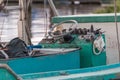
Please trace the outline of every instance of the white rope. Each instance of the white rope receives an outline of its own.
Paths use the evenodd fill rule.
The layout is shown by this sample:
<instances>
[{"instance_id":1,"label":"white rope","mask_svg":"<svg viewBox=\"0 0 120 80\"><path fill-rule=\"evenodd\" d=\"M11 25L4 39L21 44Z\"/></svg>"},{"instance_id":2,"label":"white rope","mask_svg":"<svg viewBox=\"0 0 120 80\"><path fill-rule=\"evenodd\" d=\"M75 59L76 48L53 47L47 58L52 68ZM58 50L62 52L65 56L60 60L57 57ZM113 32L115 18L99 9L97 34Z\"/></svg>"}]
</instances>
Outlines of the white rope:
<instances>
[{"instance_id":1,"label":"white rope","mask_svg":"<svg viewBox=\"0 0 120 80\"><path fill-rule=\"evenodd\" d=\"M102 35L99 36L94 40L93 45L93 52L96 56L97 55L101 54L104 50L105 45L104 41L102 37ZM96 48L98 51L99 52L96 52Z\"/></svg>"}]
</instances>

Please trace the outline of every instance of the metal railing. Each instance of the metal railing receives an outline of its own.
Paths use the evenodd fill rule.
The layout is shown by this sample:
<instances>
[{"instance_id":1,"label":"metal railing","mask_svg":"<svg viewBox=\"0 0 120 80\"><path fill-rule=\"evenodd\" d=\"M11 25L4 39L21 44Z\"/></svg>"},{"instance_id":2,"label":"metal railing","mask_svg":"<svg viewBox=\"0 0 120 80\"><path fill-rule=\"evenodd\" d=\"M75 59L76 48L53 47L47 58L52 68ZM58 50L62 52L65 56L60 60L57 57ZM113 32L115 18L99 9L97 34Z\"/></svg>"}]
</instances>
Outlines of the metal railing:
<instances>
[{"instance_id":1,"label":"metal railing","mask_svg":"<svg viewBox=\"0 0 120 80\"><path fill-rule=\"evenodd\" d=\"M13 75L16 80L23 80L21 78L17 76L15 72L11 70L9 66L5 64L0 64L0 70L1 68L6 70L12 75Z\"/></svg>"}]
</instances>

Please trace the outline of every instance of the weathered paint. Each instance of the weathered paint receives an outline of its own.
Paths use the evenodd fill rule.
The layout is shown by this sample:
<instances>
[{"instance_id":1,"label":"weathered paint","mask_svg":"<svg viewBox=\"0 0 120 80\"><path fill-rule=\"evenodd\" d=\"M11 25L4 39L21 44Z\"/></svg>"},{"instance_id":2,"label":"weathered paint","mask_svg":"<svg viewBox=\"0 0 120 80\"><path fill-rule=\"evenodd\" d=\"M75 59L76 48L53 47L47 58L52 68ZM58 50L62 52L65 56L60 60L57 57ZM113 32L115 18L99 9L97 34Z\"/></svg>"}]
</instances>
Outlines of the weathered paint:
<instances>
[{"instance_id":1,"label":"weathered paint","mask_svg":"<svg viewBox=\"0 0 120 80\"><path fill-rule=\"evenodd\" d=\"M57 48L81 48L80 53L80 65L81 63L80 67L82 68L93 67L97 66L106 65L106 51L101 52L101 54L99 55L95 55L93 51L93 46L92 42L88 42L85 40L79 39L79 36L75 35L71 35L74 37L74 40L69 43L63 43L59 44L58 42L52 43L50 43L40 44L44 46L44 48L49 48L49 47L54 49ZM105 36L103 35L104 40L105 40Z\"/></svg>"},{"instance_id":2,"label":"weathered paint","mask_svg":"<svg viewBox=\"0 0 120 80\"><path fill-rule=\"evenodd\" d=\"M109 80L117 77L118 74L120 74L120 64L114 64L110 65L102 66L87 68L80 69L66 70L58 71L46 72L42 73L28 74L24 74L20 75L23 79L28 80L33 80L31 79L36 80L34 79L43 80L60 80L58 79L62 80L60 79L65 80ZM64 73L64 75L62 74L60 73Z\"/></svg>"},{"instance_id":3,"label":"weathered paint","mask_svg":"<svg viewBox=\"0 0 120 80\"><path fill-rule=\"evenodd\" d=\"M80 80L78 79L83 80L108 80L118 77L116 76L120 74L120 64L111 64L113 65L109 65L103 66L95 67L80 69L63 70L61 71L53 71L45 72L37 73L23 74L19 74L19 75L22 79L23 80L37 80L35 79L40 80L51 80L49 79L56 80L60 80L58 79L67 80ZM4 68L0 68L0 74L4 76L0 76L0 80L9 80L7 79L12 80L16 80L16 79L13 75L8 72L10 71L8 71ZM6 78L5 76L6 73ZM85 75L88 74L90 75Z\"/></svg>"},{"instance_id":4,"label":"weathered paint","mask_svg":"<svg viewBox=\"0 0 120 80\"><path fill-rule=\"evenodd\" d=\"M3 68L1 68L0 71L0 80L16 80L16 78L5 69Z\"/></svg>"},{"instance_id":5,"label":"weathered paint","mask_svg":"<svg viewBox=\"0 0 120 80\"><path fill-rule=\"evenodd\" d=\"M0 80L20 80L20 77L17 76L6 64L0 64Z\"/></svg>"},{"instance_id":6,"label":"weathered paint","mask_svg":"<svg viewBox=\"0 0 120 80\"><path fill-rule=\"evenodd\" d=\"M63 53L58 54L50 55L43 56L33 57L20 58L11 60L8 60L7 63L9 66L15 73L20 74L27 74L32 73L45 72L54 71L65 70L72 69L76 69L80 68L80 54L79 49L77 50L65 53L61 54Z\"/></svg>"}]
</instances>

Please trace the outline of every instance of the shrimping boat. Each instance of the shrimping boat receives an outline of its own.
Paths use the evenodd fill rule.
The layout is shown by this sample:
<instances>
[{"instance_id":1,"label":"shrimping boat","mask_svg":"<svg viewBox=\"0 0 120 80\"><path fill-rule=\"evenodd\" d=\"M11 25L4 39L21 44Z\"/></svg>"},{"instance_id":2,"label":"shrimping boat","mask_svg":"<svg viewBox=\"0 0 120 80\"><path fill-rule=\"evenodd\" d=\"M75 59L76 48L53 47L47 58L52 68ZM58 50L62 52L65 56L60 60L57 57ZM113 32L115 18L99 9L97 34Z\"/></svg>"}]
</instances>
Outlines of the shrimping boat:
<instances>
[{"instance_id":1,"label":"shrimping boat","mask_svg":"<svg viewBox=\"0 0 120 80\"><path fill-rule=\"evenodd\" d=\"M18 38L16 38L12 40L6 45L4 49L3 50L1 45L0 62L0 80L119 80L120 72L120 64L107 64L106 45L106 41L104 32L101 31L101 29L94 29L94 25L90 25L90 29L88 28L80 28L78 22L90 21L87 19L92 19L92 17L88 17L86 20L86 17L74 16L69 16L65 17L59 16L53 18L53 23L59 23L52 26L52 27L48 33L48 37L47 35L38 45L32 45L28 46L24 41ZM108 20L109 16L106 18L100 18L104 16L97 16L97 20L91 20L91 22L96 22L104 19L104 23ZM53 10L55 8L52 3ZM51 1L53 0L48 0Z\"/></svg>"}]
</instances>

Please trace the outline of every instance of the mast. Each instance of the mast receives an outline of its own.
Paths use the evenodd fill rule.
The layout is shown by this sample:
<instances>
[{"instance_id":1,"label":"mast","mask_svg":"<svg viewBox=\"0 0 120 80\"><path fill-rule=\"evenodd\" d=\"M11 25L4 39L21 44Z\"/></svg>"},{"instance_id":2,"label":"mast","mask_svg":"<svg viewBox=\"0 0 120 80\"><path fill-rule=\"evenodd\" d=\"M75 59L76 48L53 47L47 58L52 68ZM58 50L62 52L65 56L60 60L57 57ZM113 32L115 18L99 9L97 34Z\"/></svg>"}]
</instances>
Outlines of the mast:
<instances>
[{"instance_id":1,"label":"mast","mask_svg":"<svg viewBox=\"0 0 120 80\"><path fill-rule=\"evenodd\" d=\"M117 37L118 48L119 58L119 63L120 61L120 46L119 33L118 29L119 30L118 28L117 19L117 9L116 0L114 0L114 8L115 18L114 16L115 20L116 31Z\"/></svg>"},{"instance_id":2,"label":"mast","mask_svg":"<svg viewBox=\"0 0 120 80\"><path fill-rule=\"evenodd\" d=\"M31 29L30 31L31 25L31 12L32 0L19 0L20 11L19 15L20 13L19 17L18 26L18 37L26 42L26 44L31 45Z\"/></svg>"}]
</instances>

